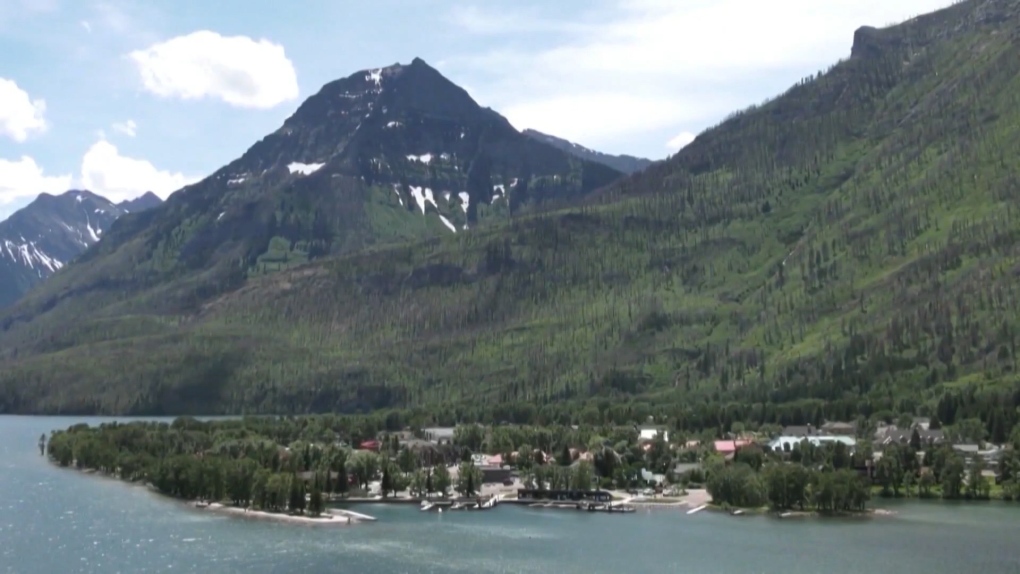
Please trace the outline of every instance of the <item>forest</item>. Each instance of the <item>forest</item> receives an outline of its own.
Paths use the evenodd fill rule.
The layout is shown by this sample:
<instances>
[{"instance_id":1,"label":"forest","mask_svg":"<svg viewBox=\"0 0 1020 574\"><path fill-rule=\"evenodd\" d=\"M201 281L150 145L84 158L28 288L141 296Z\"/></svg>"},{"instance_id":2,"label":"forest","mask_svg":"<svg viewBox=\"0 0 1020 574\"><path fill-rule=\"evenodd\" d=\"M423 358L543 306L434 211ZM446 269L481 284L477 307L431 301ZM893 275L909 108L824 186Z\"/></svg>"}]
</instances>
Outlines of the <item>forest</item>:
<instances>
[{"instance_id":1,"label":"forest","mask_svg":"<svg viewBox=\"0 0 1020 574\"><path fill-rule=\"evenodd\" d=\"M1014 47L1020 16L1015 2L971 0L888 29L859 31L851 57L805 79L778 97L734 114L675 155L578 203L443 237L368 248L270 273L250 275L245 259L229 260L230 274L197 273L140 289L147 277L125 261L116 273L78 286L71 268L0 317L0 413L192 414L369 413L449 424L468 421L544 425L634 423L653 415L685 429L727 432L732 424L789 424L935 414L947 425L976 418L984 438L1001 442L1018 422L1020 379L1017 374L1018 272L1020 117L1020 63Z\"/></svg>"}]
</instances>

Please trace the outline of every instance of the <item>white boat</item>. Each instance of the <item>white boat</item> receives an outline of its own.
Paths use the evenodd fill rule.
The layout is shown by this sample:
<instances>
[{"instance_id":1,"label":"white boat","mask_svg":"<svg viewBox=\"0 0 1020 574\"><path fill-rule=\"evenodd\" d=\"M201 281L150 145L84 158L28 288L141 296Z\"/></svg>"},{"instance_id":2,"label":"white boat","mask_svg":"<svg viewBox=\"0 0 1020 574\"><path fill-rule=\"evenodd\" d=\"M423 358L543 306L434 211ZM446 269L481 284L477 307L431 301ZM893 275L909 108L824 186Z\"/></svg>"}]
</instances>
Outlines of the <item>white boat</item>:
<instances>
[{"instance_id":1,"label":"white boat","mask_svg":"<svg viewBox=\"0 0 1020 574\"><path fill-rule=\"evenodd\" d=\"M422 501L420 509L422 511L426 511L430 510L435 506L433 502L427 501Z\"/></svg>"}]
</instances>

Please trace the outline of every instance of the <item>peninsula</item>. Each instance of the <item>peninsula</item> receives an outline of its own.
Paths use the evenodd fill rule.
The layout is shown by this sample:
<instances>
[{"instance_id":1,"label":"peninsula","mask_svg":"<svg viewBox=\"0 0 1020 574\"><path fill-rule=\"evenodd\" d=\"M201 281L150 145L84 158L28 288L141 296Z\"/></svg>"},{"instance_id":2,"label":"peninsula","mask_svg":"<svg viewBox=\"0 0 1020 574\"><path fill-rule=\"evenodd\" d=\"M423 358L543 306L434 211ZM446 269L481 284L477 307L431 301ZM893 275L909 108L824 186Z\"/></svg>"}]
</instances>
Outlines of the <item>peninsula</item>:
<instances>
[{"instance_id":1,"label":"peninsula","mask_svg":"<svg viewBox=\"0 0 1020 574\"><path fill-rule=\"evenodd\" d=\"M732 438L718 439L707 433L686 433L671 424L539 426L461 424L453 427L405 426L399 430L386 427L387 417L322 415L299 417L248 417L207 422L184 416L170 422L107 423L94 428L83 424L52 433L45 449L54 463L150 486L157 491L208 509L244 516L282 519L297 523L348 524L367 518L330 507L343 502L429 501L490 499L516 501L518 494L550 507L579 500L633 504L766 510L783 516L792 513L844 514L867 512L871 496L961 499L1018 499L1014 469L1019 458L1015 446L966 454L928 421L917 419L908 431L883 422L869 437L855 436L851 424L829 423L820 427L764 427L727 433ZM989 480L985 458L997 455L1001 475Z\"/></svg>"}]
</instances>

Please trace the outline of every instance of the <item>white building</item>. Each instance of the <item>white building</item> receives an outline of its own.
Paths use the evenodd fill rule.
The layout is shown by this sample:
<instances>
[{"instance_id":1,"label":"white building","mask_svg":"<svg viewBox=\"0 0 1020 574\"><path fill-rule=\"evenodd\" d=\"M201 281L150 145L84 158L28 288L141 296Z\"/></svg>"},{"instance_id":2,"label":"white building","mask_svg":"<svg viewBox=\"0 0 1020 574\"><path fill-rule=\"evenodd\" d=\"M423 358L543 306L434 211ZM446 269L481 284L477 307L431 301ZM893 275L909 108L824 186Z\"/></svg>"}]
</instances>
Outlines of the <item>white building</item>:
<instances>
[{"instance_id":1,"label":"white building","mask_svg":"<svg viewBox=\"0 0 1020 574\"><path fill-rule=\"evenodd\" d=\"M851 448L855 447L857 440L853 437L838 435L831 436L823 435L813 435L811 436L779 436L770 441L768 445L773 451L792 451L795 445L799 445L802 441L806 441L815 446L839 442Z\"/></svg>"},{"instance_id":2,"label":"white building","mask_svg":"<svg viewBox=\"0 0 1020 574\"><path fill-rule=\"evenodd\" d=\"M669 439L667 427L663 426L657 426L647 425L639 428L639 441L649 441L653 440L661 433L665 441L669 443Z\"/></svg>"}]
</instances>

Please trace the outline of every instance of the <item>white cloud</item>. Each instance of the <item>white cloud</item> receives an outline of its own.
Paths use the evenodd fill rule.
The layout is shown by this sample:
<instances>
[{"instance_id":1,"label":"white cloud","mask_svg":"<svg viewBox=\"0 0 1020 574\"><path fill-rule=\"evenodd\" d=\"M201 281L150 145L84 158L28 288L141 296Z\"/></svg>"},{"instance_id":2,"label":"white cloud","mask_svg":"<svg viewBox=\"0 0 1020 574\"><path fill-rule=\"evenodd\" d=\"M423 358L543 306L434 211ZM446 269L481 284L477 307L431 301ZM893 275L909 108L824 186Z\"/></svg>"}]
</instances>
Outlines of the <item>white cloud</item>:
<instances>
[{"instance_id":1,"label":"white cloud","mask_svg":"<svg viewBox=\"0 0 1020 574\"><path fill-rule=\"evenodd\" d=\"M101 139L93 144L84 155L81 166L81 186L116 202L136 197L150 190L164 199L172 192L200 179L187 176L181 173L174 173L158 169L150 161L123 156L113 144Z\"/></svg>"},{"instance_id":2,"label":"white cloud","mask_svg":"<svg viewBox=\"0 0 1020 574\"><path fill-rule=\"evenodd\" d=\"M246 36L225 37L211 31L199 31L174 38L131 53L129 57L136 64L145 89L161 97L175 97L187 100L215 98L238 107L266 109L297 98L298 92L296 73L282 46L263 39L256 41Z\"/></svg>"},{"instance_id":3,"label":"white cloud","mask_svg":"<svg viewBox=\"0 0 1020 574\"><path fill-rule=\"evenodd\" d=\"M653 129L665 133L710 127L729 113L777 94L802 78L849 56L854 29L862 25L882 26L946 6L952 0L777 0L770 2L751 0L608 0L564 25L556 15L477 8L461 10L452 18L466 33L509 36L496 50L448 60L448 68L455 76L463 75L477 85L481 102L500 110L519 128L530 127L610 151L622 138L646 136ZM515 42L513 37L528 34L528 42ZM491 81L481 84L478 75Z\"/></svg>"},{"instance_id":4,"label":"white cloud","mask_svg":"<svg viewBox=\"0 0 1020 574\"><path fill-rule=\"evenodd\" d=\"M684 131L668 141L666 145L667 149L675 152L685 147L695 140L696 135L688 131Z\"/></svg>"},{"instance_id":5,"label":"white cloud","mask_svg":"<svg viewBox=\"0 0 1020 574\"><path fill-rule=\"evenodd\" d=\"M30 135L43 132L47 129L47 123L44 117L46 106L45 101L40 99L32 100L27 92L23 90L12 80L0 78L0 135L5 135L18 142L24 142Z\"/></svg>"},{"instance_id":6,"label":"white cloud","mask_svg":"<svg viewBox=\"0 0 1020 574\"><path fill-rule=\"evenodd\" d=\"M92 28L91 24L87 21L83 19L80 23L81 27L88 33L92 33Z\"/></svg>"},{"instance_id":7,"label":"white cloud","mask_svg":"<svg viewBox=\"0 0 1020 574\"><path fill-rule=\"evenodd\" d=\"M17 161L0 159L0 219L4 218L20 204L26 203L42 192L57 194L66 191L71 188L72 180L71 175L60 175L54 176L46 175L41 167L31 157L23 156Z\"/></svg>"},{"instance_id":8,"label":"white cloud","mask_svg":"<svg viewBox=\"0 0 1020 574\"><path fill-rule=\"evenodd\" d=\"M137 132L137 123L133 120L129 119L124 122L116 122L112 125L112 129L129 137L135 137ZM100 137L103 138L102 131Z\"/></svg>"}]
</instances>

